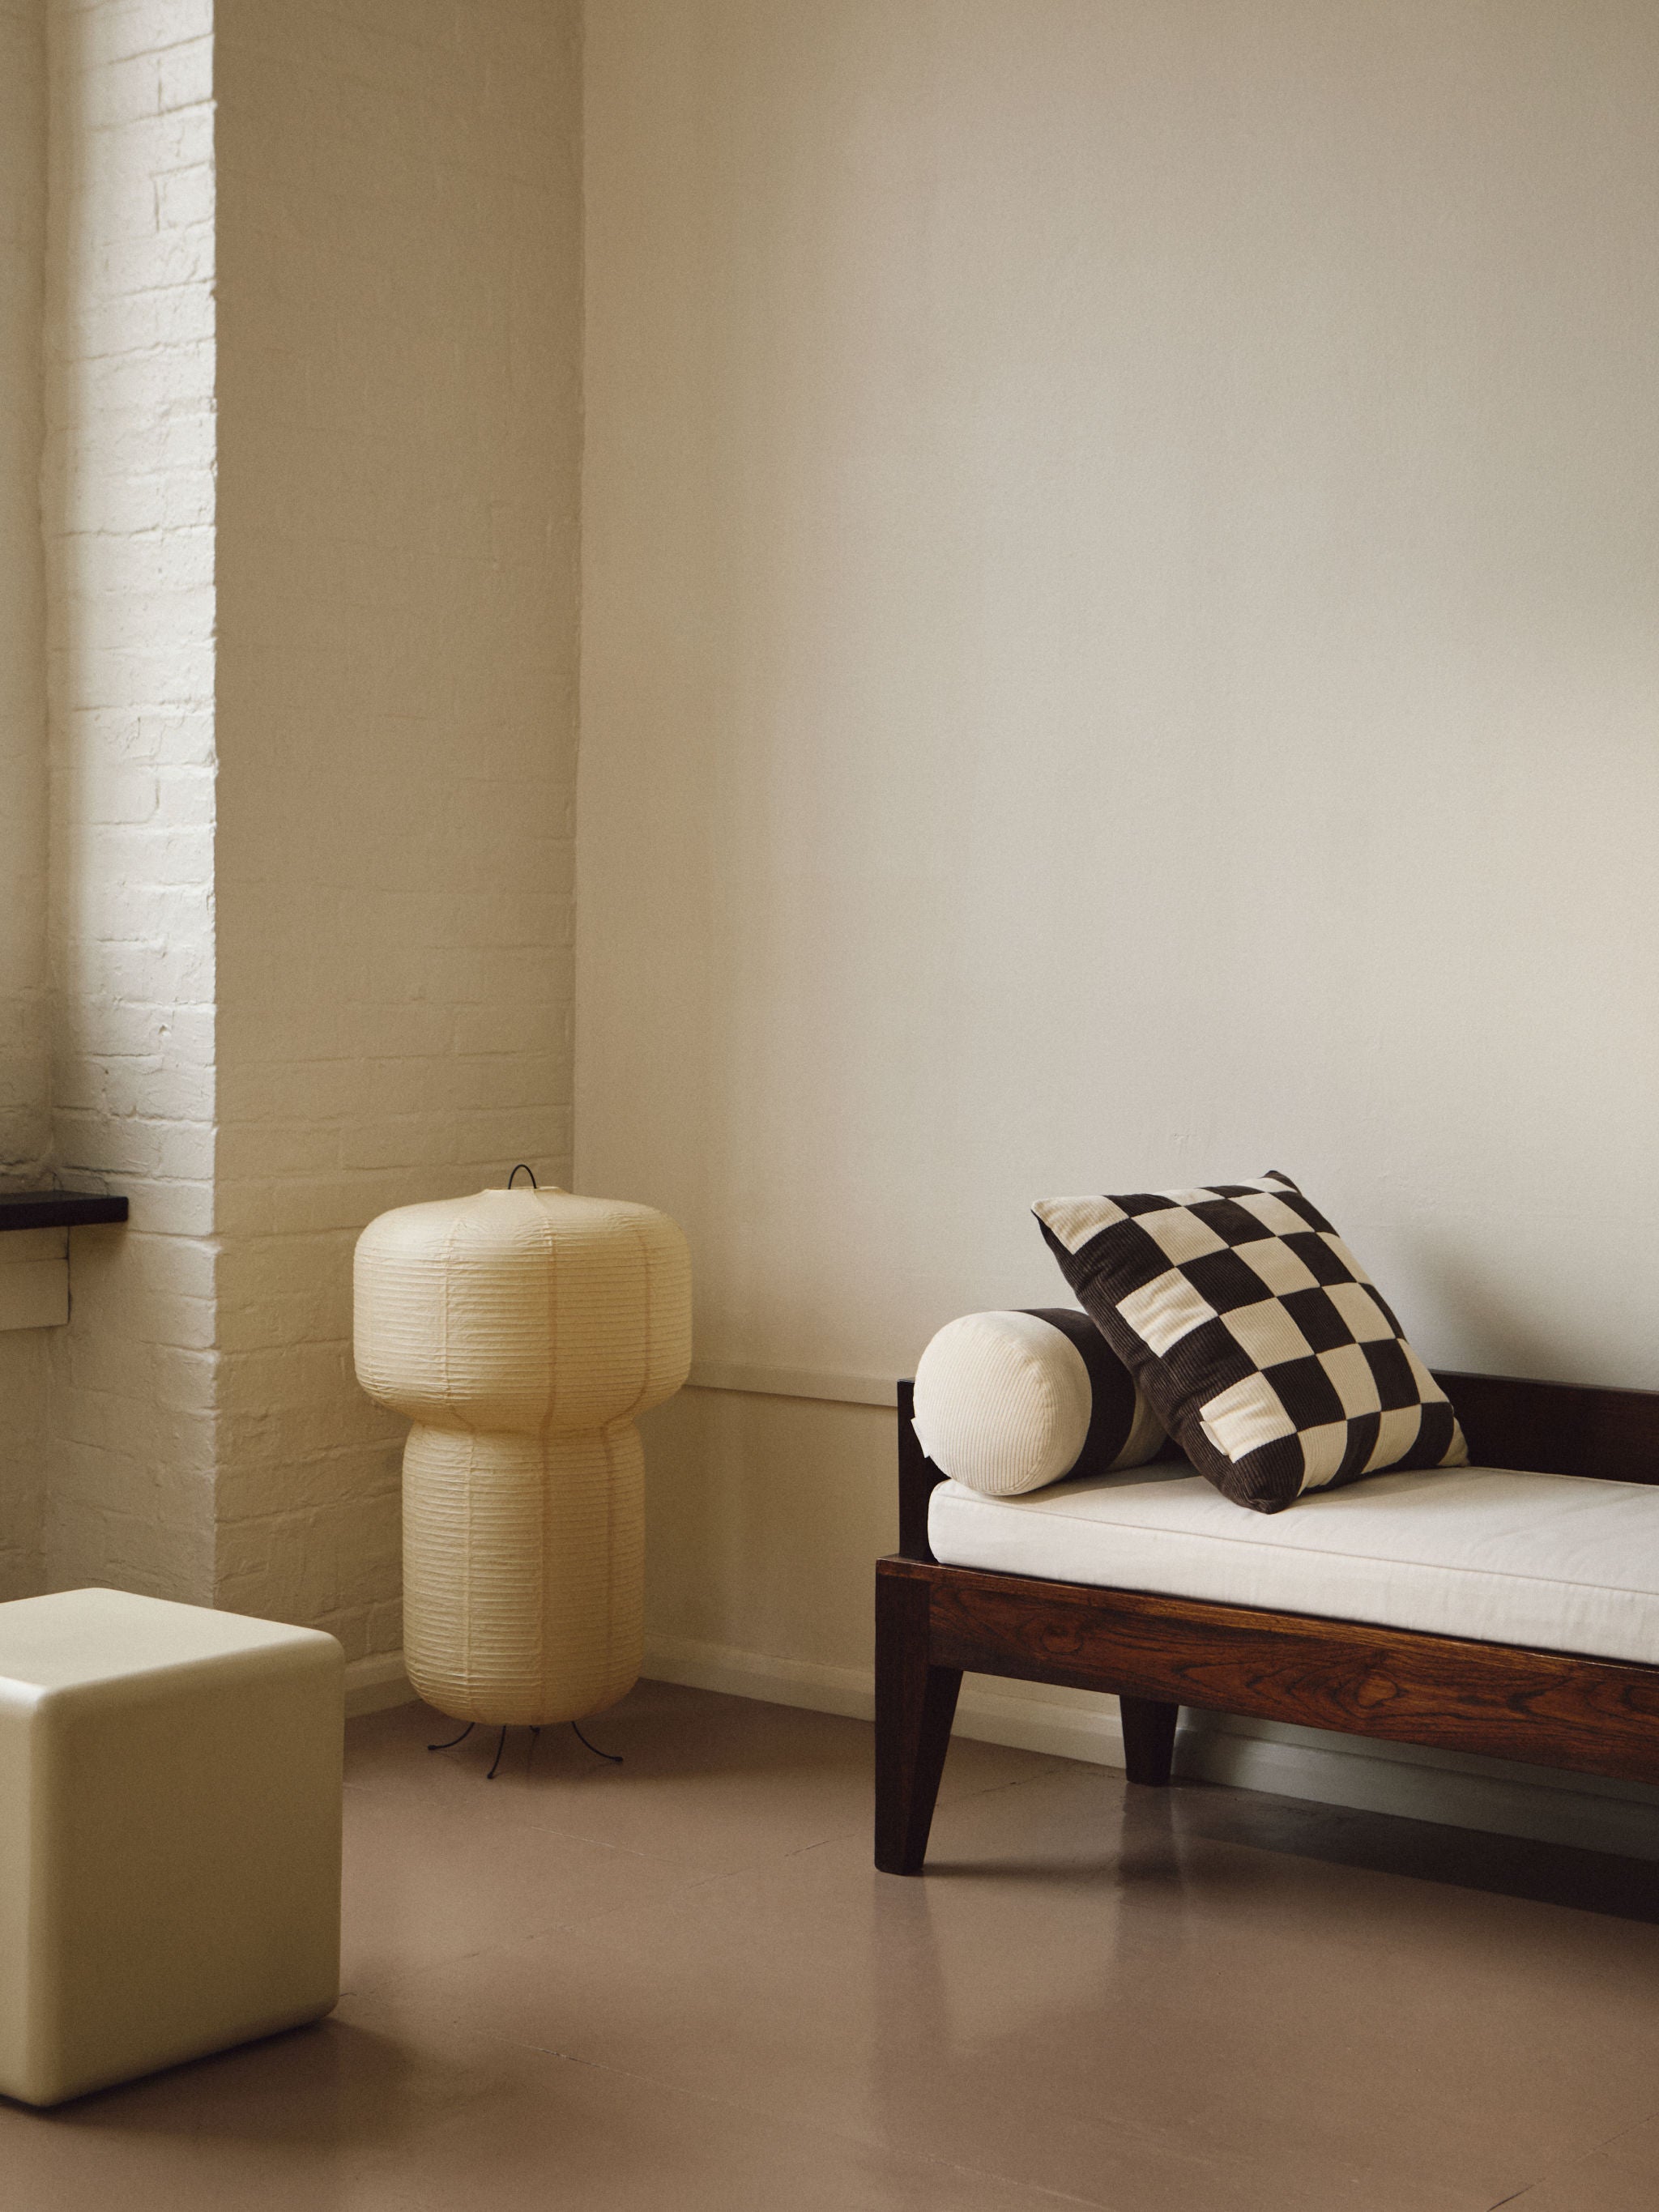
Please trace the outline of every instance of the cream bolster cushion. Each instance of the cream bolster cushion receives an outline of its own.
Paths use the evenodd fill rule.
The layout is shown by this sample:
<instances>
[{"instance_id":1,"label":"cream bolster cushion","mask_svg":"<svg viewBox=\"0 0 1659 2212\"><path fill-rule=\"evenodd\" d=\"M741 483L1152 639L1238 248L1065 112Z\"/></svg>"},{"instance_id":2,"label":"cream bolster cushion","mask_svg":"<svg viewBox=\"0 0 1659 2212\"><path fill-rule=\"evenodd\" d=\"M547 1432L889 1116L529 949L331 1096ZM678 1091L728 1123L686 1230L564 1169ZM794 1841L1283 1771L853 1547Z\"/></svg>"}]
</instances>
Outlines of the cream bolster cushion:
<instances>
[{"instance_id":1,"label":"cream bolster cushion","mask_svg":"<svg viewBox=\"0 0 1659 2212\"><path fill-rule=\"evenodd\" d=\"M921 1358L915 1377L915 1428L927 1455L945 1474L982 1494L1006 1498L1036 1490L1066 1475L1137 1466L1151 1459L1166 1442L1166 1431L1127 1371L1085 1314L1071 1309L988 1311L960 1317L937 1332Z\"/></svg>"}]
</instances>

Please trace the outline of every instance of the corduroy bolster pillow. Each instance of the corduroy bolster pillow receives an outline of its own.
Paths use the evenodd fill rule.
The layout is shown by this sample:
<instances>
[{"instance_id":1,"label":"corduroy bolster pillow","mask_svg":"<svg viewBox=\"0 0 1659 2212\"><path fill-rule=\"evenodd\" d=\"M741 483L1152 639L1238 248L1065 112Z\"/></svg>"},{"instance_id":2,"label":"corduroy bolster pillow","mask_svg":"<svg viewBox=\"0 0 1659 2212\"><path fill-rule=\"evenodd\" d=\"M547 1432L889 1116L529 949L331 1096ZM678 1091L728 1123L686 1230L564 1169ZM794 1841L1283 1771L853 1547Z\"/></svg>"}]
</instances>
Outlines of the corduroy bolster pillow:
<instances>
[{"instance_id":1,"label":"corduroy bolster pillow","mask_svg":"<svg viewBox=\"0 0 1659 2212\"><path fill-rule=\"evenodd\" d=\"M1085 1314L1067 1308L970 1314L948 1324L933 1336L917 1366L915 1381L915 1427L927 1456L947 1476L987 1495L1013 1496L1040 1488L1070 1474L1096 1474L1139 1465L1155 1456L1166 1440L1164 1429L1127 1370Z\"/></svg>"}]
</instances>

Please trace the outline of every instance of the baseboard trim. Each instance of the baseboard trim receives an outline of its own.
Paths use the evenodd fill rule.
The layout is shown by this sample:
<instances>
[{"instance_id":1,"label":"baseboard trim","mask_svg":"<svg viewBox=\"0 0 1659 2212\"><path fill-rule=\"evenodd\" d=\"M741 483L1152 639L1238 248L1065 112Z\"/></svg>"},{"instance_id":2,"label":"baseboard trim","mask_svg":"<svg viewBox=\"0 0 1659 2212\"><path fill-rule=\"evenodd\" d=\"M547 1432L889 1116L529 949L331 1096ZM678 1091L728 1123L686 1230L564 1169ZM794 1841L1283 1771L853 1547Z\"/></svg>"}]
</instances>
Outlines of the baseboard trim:
<instances>
[{"instance_id":1,"label":"baseboard trim","mask_svg":"<svg viewBox=\"0 0 1659 2212\"><path fill-rule=\"evenodd\" d=\"M643 1671L647 1677L682 1685L866 1720L874 1718L873 1681L870 1671L789 1659L692 1639L647 1638Z\"/></svg>"},{"instance_id":2,"label":"baseboard trim","mask_svg":"<svg viewBox=\"0 0 1659 2212\"><path fill-rule=\"evenodd\" d=\"M699 1389L874 1406L891 1409L896 1406L896 1383L890 1378L827 1370L792 1369L700 1359L692 1364L688 1387Z\"/></svg>"},{"instance_id":3,"label":"baseboard trim","mask_svg":"<svg viewBox=\"0 0 1659 2212\"><path fill-rule=\"evenodd\" d=\"M1461 1828L1659 1860L1659 1790L1480 1759L1202 1714L1185 1717L1176 1749L1176 1773L1188 1778L1362 1810L1376 1810ZM873 1717L873 1680L871 1672L751 1652L692 1639L658 1638L647 1643L644 1672L657 1680L868 1720ZM1115 1700L1103 1697L1073 1703L1022 1694L994 1678L969 1676L964 1683L954 1733L969 1738L1121 1769L1124 1747Z\"/></svg>"},{"instance_id":4,"label":"baseboard trim","mask_svg":"<svg viewBox=\"0 0 1659 2212\"><path fill-rule=\"evenodd\" d=\"M346 1716L351 1717L389 1709L416 1700L416 1693L408 1681L402 1650L374 1655L348 1662L344 1670Z\"/></svg>"}]
</instances>

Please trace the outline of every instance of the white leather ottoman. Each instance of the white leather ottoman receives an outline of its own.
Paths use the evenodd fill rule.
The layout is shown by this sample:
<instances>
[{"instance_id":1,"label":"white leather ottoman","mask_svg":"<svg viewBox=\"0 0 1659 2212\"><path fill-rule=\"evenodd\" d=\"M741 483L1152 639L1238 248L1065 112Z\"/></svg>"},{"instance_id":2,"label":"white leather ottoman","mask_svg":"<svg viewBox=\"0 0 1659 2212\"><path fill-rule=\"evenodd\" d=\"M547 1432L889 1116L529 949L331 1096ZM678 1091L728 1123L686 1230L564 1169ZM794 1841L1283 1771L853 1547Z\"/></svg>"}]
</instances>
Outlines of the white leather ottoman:
<instances>
[{"instance_id":1,"label":"white leather ottoman","mask_svg":"<svg viewBox=\"0 0 1659 2212\"><path fill-rule=\"evenodd\" d=\"M338 1997L343 1651L330 1635L100 1589L0 1603L0 2094L40 2106L321 2016Z\"/></svg>"}]
</instances>

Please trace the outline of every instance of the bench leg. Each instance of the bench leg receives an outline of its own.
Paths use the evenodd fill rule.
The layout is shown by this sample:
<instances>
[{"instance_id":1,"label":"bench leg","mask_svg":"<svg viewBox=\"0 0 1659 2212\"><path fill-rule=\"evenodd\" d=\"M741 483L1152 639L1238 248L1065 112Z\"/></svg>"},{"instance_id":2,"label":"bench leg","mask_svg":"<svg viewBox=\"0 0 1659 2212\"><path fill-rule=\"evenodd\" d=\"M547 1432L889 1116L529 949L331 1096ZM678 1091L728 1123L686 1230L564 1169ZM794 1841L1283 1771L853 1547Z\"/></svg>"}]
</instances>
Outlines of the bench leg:
<instances>
[{"instance_id":1,"label":"bench leg","mask_svg":"<svg viewBox=\"0 0 1659 2212\"><path fill-rule=\"evenodd\" d=\"M911 1875L921 1869L961 1680L961 1670L933 1667L928 1662L929 1585L915 1578L878 1572L876 1595L876 1868L886 1873Z\"/></svg>"},{"instance_id":2,"label":"bench leg","mask_svg":"<svg viewBox=\"0 0 1659 2212\"><path fill-rule=\"evenodd\" d=\"M1179 1707L1176 1703L1121 1694L1120 1699L1127 1778L1132 1782L1152 1786L1165 1786L1170 1778L1173 1750Z\"/></svg>"}]
</instances>

